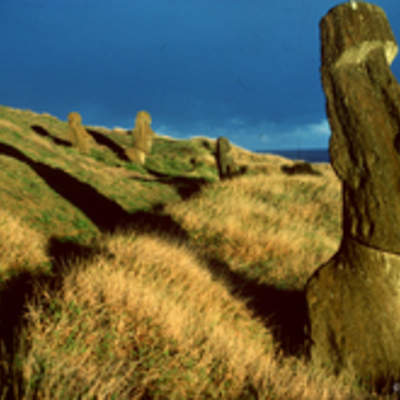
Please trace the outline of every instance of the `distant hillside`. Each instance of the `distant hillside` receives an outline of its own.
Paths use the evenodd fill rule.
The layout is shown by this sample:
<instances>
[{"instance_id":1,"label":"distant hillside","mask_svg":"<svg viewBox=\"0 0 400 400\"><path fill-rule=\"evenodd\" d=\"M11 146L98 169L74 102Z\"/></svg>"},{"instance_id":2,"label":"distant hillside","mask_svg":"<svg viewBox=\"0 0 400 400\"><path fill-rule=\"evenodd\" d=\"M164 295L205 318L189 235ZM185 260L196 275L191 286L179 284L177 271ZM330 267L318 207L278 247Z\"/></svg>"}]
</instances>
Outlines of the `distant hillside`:
<instances>
[{"instance_id":1,"label":"distant hillside","mask_svg":"<svg viewBox=\"0 0 400 400\"><path fill-rule=\"evenodd\" d=\"M158 204L177 201L192 191L200 188L203 182L215 182L218 178L214 155L215 141L205 138L196 138L189 140L171 140L157 135L151 154L144 167L126 161L123 157L123 150L131 145L132 139L128 132L111 130L103 127L85 127L98 144L87 157L82 155L68 143L68 124L46 113L38 114L28 110L20 110L0 105L0 160L3 167L0 171L0 202L14 215L19 217L30 226L46 233L74 236L92 236L98 231L110 229L116 224L112 219L127 218L139 210L150 210ZM251 165L250 172L279 170L279 166L289 161L279 156L259 155L235 146L233 152L238 163Z\"/></svg>"},{"instance_id":2,"label":"distant hillside","mask_svg":"<svg viewBox=\"0 0 400 400\"><path fill-rule=\"evenodd\" d=\"M127 161L124 152L132 143L132 137L126 130L84 126L95 142L87 155L80 154L68 141L68 124L52 116L0 106L0 399L247 399L367 399L369 395L350 374L336 376L329 370L315 368L307 362L308 340L305 334L307 314L303 288L309 276L336 252L341 240L341 185L329 164L298 164L279 156L255 153L233 145L233 158L238 165L247 167L245 175L219 181L215 158L215 139L172 140L158 135L143 167Z\"/></svg>"}]
</instances>

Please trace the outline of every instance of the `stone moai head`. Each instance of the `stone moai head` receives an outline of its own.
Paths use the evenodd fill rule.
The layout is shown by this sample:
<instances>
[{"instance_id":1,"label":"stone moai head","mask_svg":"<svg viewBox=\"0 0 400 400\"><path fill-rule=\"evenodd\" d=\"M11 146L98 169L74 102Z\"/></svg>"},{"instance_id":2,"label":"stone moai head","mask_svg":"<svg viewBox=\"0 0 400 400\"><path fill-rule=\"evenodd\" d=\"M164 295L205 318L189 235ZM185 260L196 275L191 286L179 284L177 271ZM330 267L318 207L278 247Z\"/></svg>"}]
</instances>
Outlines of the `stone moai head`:
<instances>
[{"instance_id":1,"label":"stone moai head","mask_svg":"<svg viewBox=\"0 0 400 400\"><path fill-rule=\"evenodd\" d=\"M226 137L218 137L216 145L216 160L220 179L227 179L231 178L236 175L237 175L238 171L235 163L231 154L231 145L229 141Z\"/></svg>"},{"instance_id":2,"label":"stone moai head","mask_svg":"<svg viewBox=\"0 0 400 400\"><path fill-rule=\"evenodd\" d=\"M152 121L150 114L146 111L138 111L135 121L135 126L133 130L134 142L134 147L139 150L144 152L145 154L149 154L151 151L154 135L154 133L150 126Z\"/></svg>"},{"instance_id":3,"label":"stone moai head","mask_svg":"<svg viewBox=\"0 0 400 400\"><path fill-rule=\"evenodd\" d=\"M230 151L231 147L231 145L228 139L224 137L219 137L217 141L217 153L220 154L228 153Z\"/></svg>"},{"instance_id":4,"label":"stone moai head","mask_svg":"<svg viewBox=\"0 0 400 400\"><path fill-rule=\"evenodd\" d=\"M379 7L366 3L358 3L356 9L345 5L332 9L320 23L322 51L322 60L321 73L323 86L327 101L326 106L332 134L330 140L330 156L332 165L336 173L343 183L343 224L344 235L348 235L364 244L384 250L400 253L400 174L400 88L390 69L390 65L397 53L397 45L384 11Z\"/></svg>"},{"instance_id":5,"label":"stone moai head","mask_svg":"<svg viewBox=\"0 0 400 400\"><path fill-rule=\"evenodd\" d=\"M147 111L139 111L137 114L135 121L135 127L147 127L151 125L152 121L152 119L150 115Z\"/></svg>"},{"instance_id":6,"label":"stone moai head","mask_svg":"<svg viewBox=\"0 0 400 400\"><path fill-rule=\"evenodd\" d=\"M71 125L80 124L82 123L82 119L81 115L77 112L70 112L68 116L68 121Z\"/></svg>"},{"instance_id":7,"label":"stone moai head","mask_svg":"<svg viewBox=\"0 0 400 400\"><path fill-rule=\"evenodd\" d=\"M69 138L73 146L77 148L80 152L85 153L89 151L91 143L90 137L86 131L82 124L82 119L81 115L77 112L70 112L68 116L69 132Z\"/></svg>"},{"instance_id":8,"label":"stone moai head","mask_svg":"<svg viewBox=\"0 0 400 400\"><path fill-rule=\"evenodd\" d=\"M398 316L400 305L400 172L399 136L400 128L400 88L389 67L397 51L397 47L384 12L380 7L358 1L356 9L348 3L341 4L330 10L320 23L322 50L321 76L326 99L327 113L332 133L330 141L330 155L332 166L342 182L343 200L343 235L339 249L329 260L317 268L307 281L305 289L309 320L306 327L313 362L337 372L349 368L361 381L375 390L386 390L391 379L400 379L400 327Z\"/></svg>"}]
</instances>

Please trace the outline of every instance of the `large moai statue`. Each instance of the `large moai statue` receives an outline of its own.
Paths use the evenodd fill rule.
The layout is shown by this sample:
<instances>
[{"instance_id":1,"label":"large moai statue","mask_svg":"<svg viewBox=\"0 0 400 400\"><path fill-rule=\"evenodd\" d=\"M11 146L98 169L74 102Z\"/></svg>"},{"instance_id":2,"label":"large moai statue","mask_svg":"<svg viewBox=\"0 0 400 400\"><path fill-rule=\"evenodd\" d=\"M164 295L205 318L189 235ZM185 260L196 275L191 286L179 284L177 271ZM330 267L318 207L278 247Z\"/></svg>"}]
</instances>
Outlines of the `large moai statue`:
<instances>
[{"instance_id":1,"label":"large moai statue","mask_svg":"<svg viewBox=\"0 0 400 400\"><path fill-rule=\"evenodd\" d=\"M69 132L69 139L71 142L73 147L75 147L82 153L86 154L90 151L90 147L93 145L94 141L90 135L86 131L82 124L82 120L81 115L77 112L72 112L68 114Z\"/></svg>"},{"instance_id":2,"label":"large moai statue","mask_svg":"<svg viewBox=\"0 0 400 400\"><path fill-rule=\"evenodd\" d=\"M342 4L330 10L320 23L322 54L321 76L326 99L326 107L332 134L330 140L330 159L335 172L342 181L343 209L343 237L337 253L325 264L319 267L307 282L305 289L310 321L311 357L313 361L333 367L336 372L352 365L360 380L382 390L396 380L400 382L400 87L389 67L396 55L398 48L385 14L381 8L368 3L358 2L355 8L349 3Z\"/></svg>"},{"instance_id":3,"label":"large moai statue","mask_svg":"<svg viewBox=\"0 0 400 400\"><path fill-rule=\"evenodd\" d=\"M234 175L238 174L238 169L234 162L233 158L231 154L231 145L229 141L226 137L218 137L216 144L216 159L219 176L221 180L232 178Z\"/></svg>"},{"instance_id":4,"label":"large moai statue","mask_svg":"<svg viewBox=\"0 0 400 400\"><path fill-rule=\"evenodd\" d=\"M133 138L133 146L126 150L126 154L129 159L134 162L138 163L142 165L145 163L146 155L150 154L155 134L150 125L152 121L150 114L146 111L139 111L136 116L134 128L132 132Z\"/></svg>"}]
</instances>

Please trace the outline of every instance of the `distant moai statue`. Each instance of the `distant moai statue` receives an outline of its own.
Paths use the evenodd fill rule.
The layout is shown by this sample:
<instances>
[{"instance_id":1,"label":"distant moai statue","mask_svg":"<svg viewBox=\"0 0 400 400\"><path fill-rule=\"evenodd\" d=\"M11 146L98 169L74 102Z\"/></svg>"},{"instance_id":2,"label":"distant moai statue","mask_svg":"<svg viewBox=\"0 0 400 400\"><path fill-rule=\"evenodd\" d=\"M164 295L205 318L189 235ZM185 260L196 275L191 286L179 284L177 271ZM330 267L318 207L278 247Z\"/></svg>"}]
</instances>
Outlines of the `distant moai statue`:
<instances>
[{"instance_id":1,"label":"distant moai statue","mask_svg":"<svg viewBox=\"0 0 400 400\"><path fill-rule=\"evenodd\" d=\"M343 203L342 240L337 253L315 271L306 284L305 291L309 315L309 332L311 359L321 365L330 366L337 372L348 368L353 369L362 382L383 393L395 382L400 380L400 148L400 86L389 67L397 53L397 45L384 11L379 6L357 1L357 9L345 3L331 9L320 23L322 60L321 73L326 100L327 113L332 133L329 148L332 167L342 182Z\"/></svg>"},{"instance_id":2,"label":"distant moai statue","mask_svg":"<svg viewBox=\"0 0 400 400\"><path fill-rule=\"evenodd\" d=\"M219 176L221 180L229 179L238 174L238 169L235 163L231 154L231 145L229 141L226 137L218 137L216 145L216 159L218 170Z\"/></svg>"},{"instance_id":3,"label":"distant moai statue","mask_svg":"<svg viewBox=\"0 0 400 400\"><path fill-rule=\"evenodd\" d=\"M129 159L134 162L138 163L142 165L145 163L146 156L150 154L155 134L151 127L152 120L150 114L146 111L139 111L136 116L134 129L132 130L133 140L133 146L126 150L126 154Z\"/></svg>"},{"instance_id":4,"label":"distant moai statue","mask_svg":"<svg viewBox=\"0 0 400 400\"><path fill-rule=\"evenodd\" d=\"M93 139L89 135L85 129L82 124L82 120L81 115L77 112L70 112L68 116L69 130L69 139L71 142L73 147L77 148L81 152L85 154L89 152L90 148L93 143Z\"/></svg>"}]
</instances>

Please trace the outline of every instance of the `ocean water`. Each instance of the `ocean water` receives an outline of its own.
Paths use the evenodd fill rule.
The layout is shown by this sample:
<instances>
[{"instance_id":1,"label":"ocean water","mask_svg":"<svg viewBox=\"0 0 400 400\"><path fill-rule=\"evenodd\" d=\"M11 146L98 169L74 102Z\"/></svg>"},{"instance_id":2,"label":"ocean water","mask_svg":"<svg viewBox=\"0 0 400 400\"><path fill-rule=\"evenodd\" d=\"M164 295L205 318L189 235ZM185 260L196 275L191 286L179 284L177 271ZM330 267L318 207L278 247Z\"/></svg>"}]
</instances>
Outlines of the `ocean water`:
<instances>
[{"instance_id":1,"label":"ocean water","mask_svg":"<svg viewBox=\"0 0 400 400\"><path fill-rule=\"evenodd\" d=\"M298 150L292 149L294 150L266 150L254 151L257 153L263 153L276 154L294 160L301 160L309 162L330 162L329 151L328 149L296 149Z\"/></svg>"}]
</instances>

